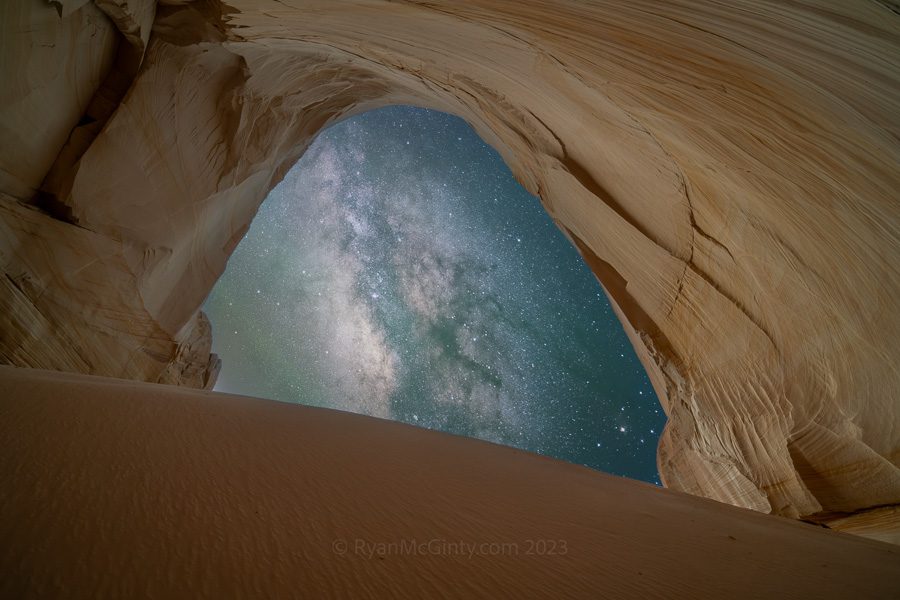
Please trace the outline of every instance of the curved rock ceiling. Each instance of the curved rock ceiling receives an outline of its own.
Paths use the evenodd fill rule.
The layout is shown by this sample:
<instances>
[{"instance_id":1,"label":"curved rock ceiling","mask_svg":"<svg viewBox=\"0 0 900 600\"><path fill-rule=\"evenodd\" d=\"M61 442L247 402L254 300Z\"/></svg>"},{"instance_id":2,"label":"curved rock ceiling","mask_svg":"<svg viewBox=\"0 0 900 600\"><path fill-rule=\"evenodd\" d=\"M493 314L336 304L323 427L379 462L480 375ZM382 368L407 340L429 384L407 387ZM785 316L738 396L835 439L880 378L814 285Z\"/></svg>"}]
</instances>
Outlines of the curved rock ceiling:
<instances>
[{"instance_id":1,"label":"curved rock ceiling","mask_svg":"<svg viewBox=\"0 0 900 600\"><path fill-rule=\"evenodd\" d=\"M413 104L461 115L494 147L575 244L609 293L670 417L659 447L659 467L666 486L765 512L814 519L888 538L897 534L900 497L900 385L897 302L900 292L900 10L893 2L675 1L456 1L213 0L75 0L51 3L6 3L2 9L3 77L0 160L3 283L0 294L0 358L7 363L201 387L213 382L218 361L209 355L210 326L198 309L265 196L324 126L359 112L390 104Z\"/></svg>"}]
</instances>

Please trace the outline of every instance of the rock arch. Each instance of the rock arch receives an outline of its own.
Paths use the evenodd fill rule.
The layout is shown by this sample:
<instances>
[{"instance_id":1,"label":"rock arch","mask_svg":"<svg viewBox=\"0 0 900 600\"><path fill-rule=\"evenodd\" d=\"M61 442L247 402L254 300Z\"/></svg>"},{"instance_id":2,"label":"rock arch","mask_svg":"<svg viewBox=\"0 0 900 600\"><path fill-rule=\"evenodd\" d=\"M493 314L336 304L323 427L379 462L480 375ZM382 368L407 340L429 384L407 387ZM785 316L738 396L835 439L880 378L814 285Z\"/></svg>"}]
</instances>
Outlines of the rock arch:
<instances>
[{"instance_id":1,"label":"rock arch","mask_svg":"<svg viewBox=\"0 0 900 600\"><path fill-rule=\"evenodd\" d=\"M77 0L52 7L21 2L7 8L3 76L15 84L3 99L1 164L4 287L1 356L6 363L199 386L212 383L217 361L209 355L209 326L198 310L266 194L324 125L386 104L413 104L462 115L497 151L577 246L608 292L670 418L659 447L659 467L667 486L756 510L896 531L900 486L900 421L896 299L900 293L900 142L900 16L889 2L673 2L451 1L217 0Z\"/></svg>"}]
</instances>

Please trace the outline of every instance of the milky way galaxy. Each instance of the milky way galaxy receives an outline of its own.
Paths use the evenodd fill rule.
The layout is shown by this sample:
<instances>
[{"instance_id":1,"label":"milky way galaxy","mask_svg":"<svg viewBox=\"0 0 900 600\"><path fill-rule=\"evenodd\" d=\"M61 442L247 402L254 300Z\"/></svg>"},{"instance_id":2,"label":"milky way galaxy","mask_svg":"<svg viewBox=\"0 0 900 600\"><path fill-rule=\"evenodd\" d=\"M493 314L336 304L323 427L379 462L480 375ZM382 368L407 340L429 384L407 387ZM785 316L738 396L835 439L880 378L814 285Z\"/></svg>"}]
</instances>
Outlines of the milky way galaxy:
<instances>
[{"instance_id":1,"label":"milky way galaxy","mask_svg":"<svg viewBox=\"0 0 900 600\"><path fill-rule=\"evenodd\" d=\"M515 446L617 474L659 483L654 454L664 418L649 381L598 283L534 197L519 186L499 156L462 120L442 113L409 107L394 107L368 112L333 126L319 136L300 161L269 195L204 307L213 324L214 350L224 359L217 390L353 411Z\"/></svg>"}]
</instances>

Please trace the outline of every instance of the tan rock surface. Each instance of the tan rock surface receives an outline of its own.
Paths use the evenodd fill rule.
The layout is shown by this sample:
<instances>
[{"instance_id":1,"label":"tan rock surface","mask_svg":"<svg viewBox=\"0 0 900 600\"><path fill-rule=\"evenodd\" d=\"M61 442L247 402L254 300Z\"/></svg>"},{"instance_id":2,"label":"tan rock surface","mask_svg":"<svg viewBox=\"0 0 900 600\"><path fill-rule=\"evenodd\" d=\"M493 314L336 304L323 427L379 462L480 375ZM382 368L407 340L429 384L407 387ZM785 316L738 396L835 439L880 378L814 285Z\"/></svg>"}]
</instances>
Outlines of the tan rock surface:
<instances>
[{"instance_id":1,"label":"tan rock surface","mask_svg":"<svg viewBox=\"0 0 900 600\"><path fill-rule=\"evenodd\" d=\"M900 295L900 142L900 15L890 2L642 1L581 2L497 0L409 2L310 0L231 0L225 10L214 1L160 4L140 73L117 109L84 153L56 163L40 206L66 221L52 237L39 227L17 245L43 247L80 243L86 232L116 247L97 261L111 288L120 289L137 316L112 328L120 343L152 357L125 368L118 354L92 364L87 372L144 379L206 384L215 369L198 338L195 314L265 195L325 124L384 104L417 104L463 115L500 154L575 242L608 291L670 417L659 447L659 467L667 486L753 509L789 516L844 515L900 503L900 425L897 299ZM18 230L19 213L66 136L29 137L28 120L9 119L0 154L11 208L3 213L7 229ZM84 370L57 356L58 332L73 325L54 314L40 333L4 329L3 360L14 364ZM37 309L38 289L55 289L69 316L90 328L99 291L69 290L44 251L41 285L10 300L23 315ZM35 96L27 114L78 113L69 99ZM77 11L52 26L34 16L35 32L62 28L83 45ZM3 62L3 72L17 72L21 98L30 93L20 60ZM49 62L40 61L29 76L55 81ZM31 33L17 55L36 56L38 33ZM15 254L4 253L6 272L23 267ZM146 352L147 340L169 347Z\"/></svg>"},{"instance_id":2,"label":"tan rock surface","mask_svg":"<svg viewBox=\"0 0 900 600\"><path fill-rule=\"evenodd\" d=\"M0 366L0 596L7 598L57 597L260 598L324 597L347 598L735 598L894 598L900 570L900 548L777 517L763 515L500 446L355 414L159 385Z\"/></svg>"},{"instance_id":3,"label":"tan rock surface","mask_svg":"<svg viewBox=\"0 0 900 600\"><path fill-rule=\"evenodd\" d=\"M0 4L0 71L3 83L0 90L0 184L2 191L23 199L30 199L37 190L71 131L76 125L113 64L118 43L115 26L93 3L66 3L66 11L38 1L13 1Z\"/></svg>"}]
</instances>

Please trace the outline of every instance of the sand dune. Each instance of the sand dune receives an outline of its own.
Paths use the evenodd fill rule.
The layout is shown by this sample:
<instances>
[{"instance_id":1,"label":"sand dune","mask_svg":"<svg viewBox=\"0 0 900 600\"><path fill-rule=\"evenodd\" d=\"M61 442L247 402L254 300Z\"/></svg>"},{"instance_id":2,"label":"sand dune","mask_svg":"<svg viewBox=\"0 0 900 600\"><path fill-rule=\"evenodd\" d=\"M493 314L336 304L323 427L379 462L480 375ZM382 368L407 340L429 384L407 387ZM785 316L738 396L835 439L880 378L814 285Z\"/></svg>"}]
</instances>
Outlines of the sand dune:
<instances>
[{"instance_id":1,"label":"sand dune","mask_svg":"<svg viewBox=\"0 0 900 600\"><path fill-rule=\"evenodd\" d=\"M900 578L900 551L897 547L642 484L508 448L359 415L162 385L0 366L0 597L214 597L218 598L365 597L808 598L894 598Z\"/></svg>"}]
</instances>

